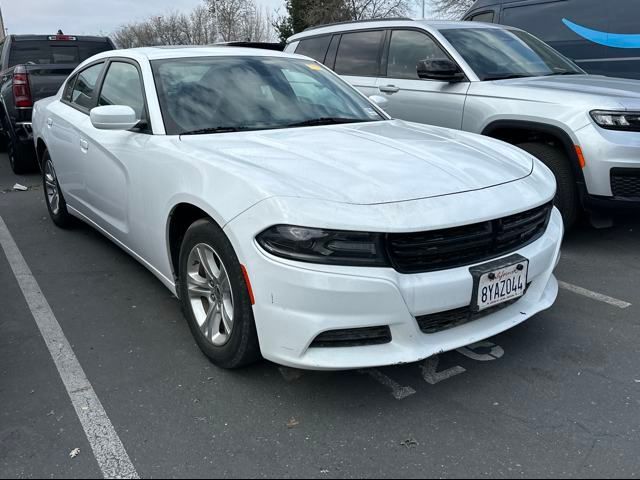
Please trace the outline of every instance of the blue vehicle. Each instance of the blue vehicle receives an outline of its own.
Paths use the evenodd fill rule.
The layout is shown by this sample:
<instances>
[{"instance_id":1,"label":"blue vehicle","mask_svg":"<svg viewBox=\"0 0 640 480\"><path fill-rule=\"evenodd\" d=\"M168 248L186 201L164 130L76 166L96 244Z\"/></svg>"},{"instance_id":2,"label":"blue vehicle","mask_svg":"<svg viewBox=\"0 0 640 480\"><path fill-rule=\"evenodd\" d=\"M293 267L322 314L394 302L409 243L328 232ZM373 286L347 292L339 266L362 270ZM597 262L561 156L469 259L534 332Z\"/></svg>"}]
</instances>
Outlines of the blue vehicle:
<instances>
[{"instance_id":1,"label":"blue vehicle","mask_svg":"<svg viewBox=\"0 0 640 480\"><path fill-rule=\"evenodd\" d=\"M572 60L589 73L616 77L640 79L640 0L478 0L466 14L463 20L503 24L526 30L541 39Z\"/></svg>"}]
</instances>

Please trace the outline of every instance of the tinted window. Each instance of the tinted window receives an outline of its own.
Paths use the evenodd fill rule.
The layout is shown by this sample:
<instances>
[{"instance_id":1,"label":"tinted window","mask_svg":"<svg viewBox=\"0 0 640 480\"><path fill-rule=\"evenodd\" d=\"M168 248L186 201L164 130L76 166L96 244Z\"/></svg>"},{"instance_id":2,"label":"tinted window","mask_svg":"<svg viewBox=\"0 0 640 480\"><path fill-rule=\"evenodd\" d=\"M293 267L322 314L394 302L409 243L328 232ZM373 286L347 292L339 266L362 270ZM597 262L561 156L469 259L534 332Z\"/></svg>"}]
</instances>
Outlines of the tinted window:
<instances>
[{"instance_id":1,"label":"tinted window","mask_svg":"<svg viewBox=\"0 0 640 480\"><path fill-rule=\"evenodd\" d=\"M87 42L59 41L55 42L39 41L16 41L11 45L9 59L9 67L21 64L62 64L77 65L94 55L106 51L111 50L111 46L106 42Z\"/></svg>"},{"instance_id":2,"label":"tinted window","mask_svg":"<svg viewBox=\"0 0 640 480\"><path fill-rule=\"evenodd\" d=\"M94 100L97 81L102 71L104 64L101 63L88 68L78 74L72 93L71 102L76 105L84 109L91 109L95 104Z\"/></svg>"},{"instance_id":3,"label":"tinted window","mask_svg":"<svg viewBox=\"0 0 640 480\"><path fill-rule=\"evenodd\" d=\"M469 21L480 22L493 23L495 15L493 11L488 11L490 12L485 12L475 15L469 19L471 20Z\"/></svg>"},{"instance_id":4,"label":"tinted window","mask_svg":"<svg viewBox=\"0 0 640 480\"><path fill-rule=\"evenodd\" d=\"M578 74L585 73L573 63L561 55L546 44L525 32L490 28L469 28L461 29L442 30L443 34L452 45L462 56L481 80L496 80L508 78Z\"/></svg>"},{"instance_id":5,"label":"tinted window","mask_svg":"<svg viewBox=\"0 0 640 480\"><path fill-rule=\"evenodd\" d=\"M335 68L336 72L343 75L360 76L375 76L379 75L379 59L382 40L384 35L384 31L371 31L367 32L350 33L342 35L338 51Z\"/></svg>"},{"instance_id":6,"label":"tinted window","mask_svg":"<svg viewBox=\"0 0 640 480\"><path fill-rule=\"evenodd\" d=\"M134 65L127 63L117 62L110 65L104 80L99 99L98 105L102 106L113 105L122 105L131 107L136 113L138 119L143 119L145 115L145 103L142 85L138 70Z\"/></svg>"},{"instance_id":7,"label":"tinted window","mask_svg":"<svg viewBox=\"0 0 640 480\"><path fill-rule=\"evenodd\" d=\"M414 31L393 31L389 52L387 77L407 79L419 79L417 72L417 64L422 60L430 60L448 57L432 38L420 32Z\"/></svg>"},{"instance_id":8,"label":"tinted window","mask_svg":"<svg viewBox=\"0 0 640 480\"><path fill-rule=\"evenodd\" d=\"M308 56L320 62L324 63L327 51L331 40L331 36L324 36L322 37L318 37L305 40L302 40L297 48L295 53L302 55Z\"/></svg>"},{"instance_id":9,"label":"tinted window","mask_svg":"<svg viewBox=\"0 0 640 480\"><path fill-rule=\"evenodd\" d=\"M205 57L190 59L173 59L153 61L152 65L166 129L170 136L189 132L206 133L214 129L225 132L303 127L315 123L325 124L328 119L336 123L349 123L384 120L371 104L346 83L318 64L310 61L276 57Z\"/></svg>"}]
</instances>

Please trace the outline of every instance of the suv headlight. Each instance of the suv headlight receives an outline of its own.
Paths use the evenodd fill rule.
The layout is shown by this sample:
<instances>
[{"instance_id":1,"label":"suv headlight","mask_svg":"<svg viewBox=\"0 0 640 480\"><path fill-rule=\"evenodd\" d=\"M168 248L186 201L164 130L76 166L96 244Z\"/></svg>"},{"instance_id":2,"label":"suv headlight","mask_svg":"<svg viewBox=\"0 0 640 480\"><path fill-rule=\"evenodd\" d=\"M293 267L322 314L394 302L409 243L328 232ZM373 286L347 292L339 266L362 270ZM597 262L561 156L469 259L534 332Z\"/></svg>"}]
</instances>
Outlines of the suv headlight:
<instances>
[{"instance_id":1,"label":"suv headlight","mask_svg":"<svg viewBox=\"0 0 640 480\"><path fill-rule=\"evenodd\" d=\"M590 113L595 122L602 128L612 130L633 131L640 132L640 112L624 112L602 111L595 110Z\"/></svg>"},{"instance_id":2,"label":"suv headlight","mask_svg":"<svg viewBox=\"0 0 640 480\"><path fill-rule=\"evenodd\" d=\"M278 257L304 262L311 263L352 266L377 267L386 267L390 266L386 253L384 241L384 234L330 230L284 225L278 225L268 229L257 236L258 243L264 250Z\"/></svg>"}]
</instances>

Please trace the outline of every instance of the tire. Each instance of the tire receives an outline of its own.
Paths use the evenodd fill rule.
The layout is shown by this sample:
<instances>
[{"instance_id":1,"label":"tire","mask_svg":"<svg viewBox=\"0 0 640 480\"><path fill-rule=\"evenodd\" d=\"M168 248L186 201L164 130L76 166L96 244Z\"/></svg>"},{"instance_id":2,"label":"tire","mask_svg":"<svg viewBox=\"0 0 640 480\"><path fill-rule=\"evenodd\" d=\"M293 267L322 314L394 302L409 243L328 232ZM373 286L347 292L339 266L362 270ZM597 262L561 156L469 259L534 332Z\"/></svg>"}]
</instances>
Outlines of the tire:
<instances>
[{"instance_id":1,"label":"tire","mask_svg":"<svg viewBox=\"0 0 640 480\"><path fill-rule=\"evenodd\" d=\"M51 218L55 225L61 228L66 229L70 228L74 222L73 218L68 212L66 202L62 193L54 167L53 162L47 150L45 150L42 156L43 162L43 187L45 198L45 202Z\"/></svg>"},{"instance_id":2,"label":"tire","mask_svg":"<svg viewBox=\"0 0 640 480\"><path fill-rule=\"evenodd\" d=\"M255 362L261 358L251 299L240 263L230 242L222 230L210 220L198 220L186 232L181 248L179 263L179 292L183 311L195 340L202 351L215 365L227 369L237 369Z\"/></svg>"},{"instance_id":3,"label":"tire","mask_svg":"<svg viewBox=\"0 0 640 480\"><path fill-rule=\"evenodd\" d=\"M10 131L9 130L7 144L7 152L12 170L17 175L21 175L33 173L37 170L37 163L35 157L35 151L30 150L27 146L19 142L15 134Z\"/></svg>"},{"instance_id":4,"label":"tire","mask_svg":"<svg viewBox=\"0 0 640 480\"><path fill-rule=\"evenodd\" d=\"M554 203L562 214L566 230L572 229L578 218L580 209L580 204L578 194L577 182L571 165L570 160L564 152L550 145L539 143L524 143L517 146L526 151L534 156L544 163L553 173L557 182L557 191Z\"/></svg>"}]
</instances>

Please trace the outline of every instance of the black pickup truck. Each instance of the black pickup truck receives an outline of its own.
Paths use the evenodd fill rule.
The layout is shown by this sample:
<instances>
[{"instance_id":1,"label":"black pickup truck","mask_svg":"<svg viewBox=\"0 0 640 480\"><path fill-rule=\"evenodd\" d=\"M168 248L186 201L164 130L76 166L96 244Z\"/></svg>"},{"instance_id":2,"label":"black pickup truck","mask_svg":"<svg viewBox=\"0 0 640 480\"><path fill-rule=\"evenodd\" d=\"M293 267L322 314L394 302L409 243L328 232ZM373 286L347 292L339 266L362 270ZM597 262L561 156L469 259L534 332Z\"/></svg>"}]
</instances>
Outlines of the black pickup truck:
<instances>
[{"instance_id":1,"label":"black pickup truck","mask_svg":"<svg viewBox=\"0 0 640 480\"><path fill-rule=\"evenodd\" d=\"M96 54L116 48L108 37L82 37L58 34L60 35L9 35L0 44L0 147L6 147L12 169L17 174L26 173L36 168L35 151L32 138L31 121L33 104L39 100L55 95L68 76L77 65Z\"/></svg>"}]
</instances>

